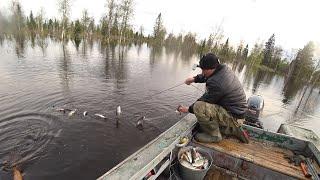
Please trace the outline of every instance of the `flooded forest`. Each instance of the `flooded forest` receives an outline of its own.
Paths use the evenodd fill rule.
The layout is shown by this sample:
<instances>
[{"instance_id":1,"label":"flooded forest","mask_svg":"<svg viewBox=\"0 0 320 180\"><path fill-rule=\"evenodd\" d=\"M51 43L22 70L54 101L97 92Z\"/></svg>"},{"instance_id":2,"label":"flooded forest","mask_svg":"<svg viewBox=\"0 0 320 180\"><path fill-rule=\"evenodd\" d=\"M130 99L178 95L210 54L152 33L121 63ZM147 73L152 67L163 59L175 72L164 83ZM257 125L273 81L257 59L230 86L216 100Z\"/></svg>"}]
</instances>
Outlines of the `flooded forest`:
<instances>
[{"instance_id":1,"label":"flooded forest","mask_svg":"<svg viewBox=\"0 0 320 180\"><path fill-rule=\"evenodd\" d=\"M290 123L313 130L316 134L320 135L320 59L316 52L316 45L311 40L299 49L286 50L277 43L277 34L271 34L267 40L249 44L244 41L231 43L232 37L225 36L222 24L216 26L208 37L202 39L194 32L174 34L168 32L164 24L165 20L161 12L155 17L151 33L146 33L144 27L133 28L134 0L106 0L104 16L100 20L94 19L85 8L80 18L74 20L69 17L76 2L68 0L57 0L58 17L47 18L43 8L38 12L25 12L22 4L17 1L10 2L10 8L0 13L0 165L9 164L9 169L17 166L23 170L25 179L92 179L98 177L169 128L184 116L174 112L178 104L191 105L205 90L204 84L197 84L193 87L183 85L185 78L195 75L201 71L192 71L192 67L204 53L213 52L236 73L244 88L247 98L255 94L260 95L266 100L262 120L267 130L276 131L281 123ZM143 130L136 128L135 123L141 116L147 118ZM11 179L11 173L0 169L0 179ZM117 105L122 107L122 115L120 121L116 116ZM67 113L60 112L60 108L71 110ZM156 94L171 87L175 87L161 94Z\"/></svg>"}]
</instances>

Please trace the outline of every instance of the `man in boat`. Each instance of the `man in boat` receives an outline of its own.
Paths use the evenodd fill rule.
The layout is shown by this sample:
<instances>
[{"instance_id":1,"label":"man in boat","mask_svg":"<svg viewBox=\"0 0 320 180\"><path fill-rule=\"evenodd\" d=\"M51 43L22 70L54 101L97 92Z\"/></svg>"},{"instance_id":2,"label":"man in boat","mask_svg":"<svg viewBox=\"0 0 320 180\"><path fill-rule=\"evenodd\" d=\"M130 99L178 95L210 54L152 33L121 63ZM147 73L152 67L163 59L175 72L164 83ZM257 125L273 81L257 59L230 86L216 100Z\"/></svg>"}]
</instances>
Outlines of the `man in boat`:
<instances>
[{"instance_id":1,"label":"man in boat","mask_svg":"<svg viewBox=\"0 0 320 180\"><path fill-rule=\"evenodd\" d=\"M181 106L177 109L181 112L190 113L194 113L197 118L201 131L195 135L195 139L200 142L218 142L222 140L222 135L220 134L235 136L243 142L247 143L249 142L248 135L242 129L237 120L243 119L244 117L247 106L245 93L240 82L232 70L224 64L220 64L218 57L212 53L208 53L201 58L198 67L202 68L202 73L196 76L185 79L185 84L189 85L192 83L206 83L206 91L195 103L188 107Z\"/></svg>"}]
</instances>

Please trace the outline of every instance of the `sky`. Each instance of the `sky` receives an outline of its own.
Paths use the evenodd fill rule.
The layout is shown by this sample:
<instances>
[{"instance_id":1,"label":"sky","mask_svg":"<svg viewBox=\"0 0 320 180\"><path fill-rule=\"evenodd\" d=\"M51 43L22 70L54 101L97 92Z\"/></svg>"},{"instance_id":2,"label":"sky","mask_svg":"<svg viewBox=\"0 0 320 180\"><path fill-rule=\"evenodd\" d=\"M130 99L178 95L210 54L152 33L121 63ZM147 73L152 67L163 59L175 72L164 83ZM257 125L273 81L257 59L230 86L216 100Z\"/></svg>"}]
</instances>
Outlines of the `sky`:
<instances>
[{"instance_id":1,"label":"sky","mask_svg":"<svg viewBox=\"0 0 320 180\"><path fill-rule=\"evenodd\" d=\"M165 27L168 33L196 33L199 40L208 37L220 24L224 31L225 39L229 37L230 44L237 45L242 41L252 47L256 41L262 42L266 41L275 32L276 45L280 45L286 50L302 48L308 41L314 41L318 46L320 43L320 25L319 21L320 17L319 10L320 4L320 0L191 0L134 0L134 16L131 20L132 26L137 30L143 25L146 34L152 33L152 29L157 16L161 11ZM97 22L106 12L106 0L72 0L71 19L81 18L82 9L87 9L90 16L93 16ZM42 6L47 18L58 17L57 0L20 0L26 14L30 14L31 9L36 15ZM2 12L8 9L11 0L0 0L0 9Z\"/></svg>"}]
</instances>

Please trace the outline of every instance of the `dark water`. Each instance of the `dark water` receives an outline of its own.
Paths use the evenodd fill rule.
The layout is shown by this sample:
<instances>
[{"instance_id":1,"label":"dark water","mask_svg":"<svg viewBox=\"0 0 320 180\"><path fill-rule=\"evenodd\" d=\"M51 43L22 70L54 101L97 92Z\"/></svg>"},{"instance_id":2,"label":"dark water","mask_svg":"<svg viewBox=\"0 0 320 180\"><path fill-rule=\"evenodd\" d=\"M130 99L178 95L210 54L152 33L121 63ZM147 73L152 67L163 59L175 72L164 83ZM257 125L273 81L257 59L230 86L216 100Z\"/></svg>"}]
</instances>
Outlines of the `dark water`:
<instances>
[{"instance_id":1,"label":"dark water","mask_svg":"<svg viewBox=\"0 0 320 180\"><path fill-rule=\"evenodd\" d=\"M16 164L23 170L25 179L39 180L62 179L94 179L101 175L171 126L183 117L174 113L175 108L180 104L189 105L201 95L201 91L192 86L182 85L176 87L155 96L152 95L166 89L182 83L185 78L197 74L200 70L192 71L192 65L198 61L196 56L187 55L163 48L155 50L144 44L121 48L123 53L119 53L119 47L105 47L98 42L82 43L78 49L71 43L63 47L61 43L48 40L38 41L36 46L29 42L25 42L23 46L7 40L3 41L0 49L0 162L7 160L12 164ZM266 104L263 116L263 122L266 128L272 131L276 131L279 125L284 122L296 124L311 129L320 135L319 90L314 88L307 101L304 99L296 112L303 88L293 84L284 87L284 77L248 68L242 64L229 63L230 67L238 74L248 97L252 94L259 94L263 96ZM142 132L135 127L136 120L140 115L145 115L148 119ZM62 107L77 110L76 114L71 117L55 110ZM116 124L115 111L119 104L122 108L123 113L118 128ZM0 179L12 179L10 172L0 171ZM107 116L106 120L93 116L96 112ZM196 84L197 88L204 89L204 84ZM83 117L83 111L88 111L90 115Z\"/></svg>"}]
</instances>

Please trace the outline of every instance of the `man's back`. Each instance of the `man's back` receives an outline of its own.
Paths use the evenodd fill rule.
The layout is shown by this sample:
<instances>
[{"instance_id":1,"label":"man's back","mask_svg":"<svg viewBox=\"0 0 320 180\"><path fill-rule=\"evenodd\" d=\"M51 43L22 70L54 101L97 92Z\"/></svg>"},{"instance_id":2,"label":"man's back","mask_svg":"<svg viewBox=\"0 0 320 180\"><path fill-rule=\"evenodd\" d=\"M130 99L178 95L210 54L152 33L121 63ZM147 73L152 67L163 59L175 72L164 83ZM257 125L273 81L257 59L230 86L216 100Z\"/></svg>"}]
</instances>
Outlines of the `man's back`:
<instances>
[{"instance_id":1,"label":"man's back","mask_svg":"<svg viewBox=\"0 0 320 180\"><path fill-rule=\"evenodd\" d=\"M247 107L246 102L246 96L242 86L239 80L236 76L234 72L229 68L225 65L223 64L219 66L211 77L210 76L206 82L207 91L208 90L208 94L212 94L217 96L219 98L215 98L214 102L212 102L205 100L204 101L222 106L223 107L235 117L238 118L243 118L245 111ZM209 91L219 91L214 93Z\"/></svg>"}]
</instances>

